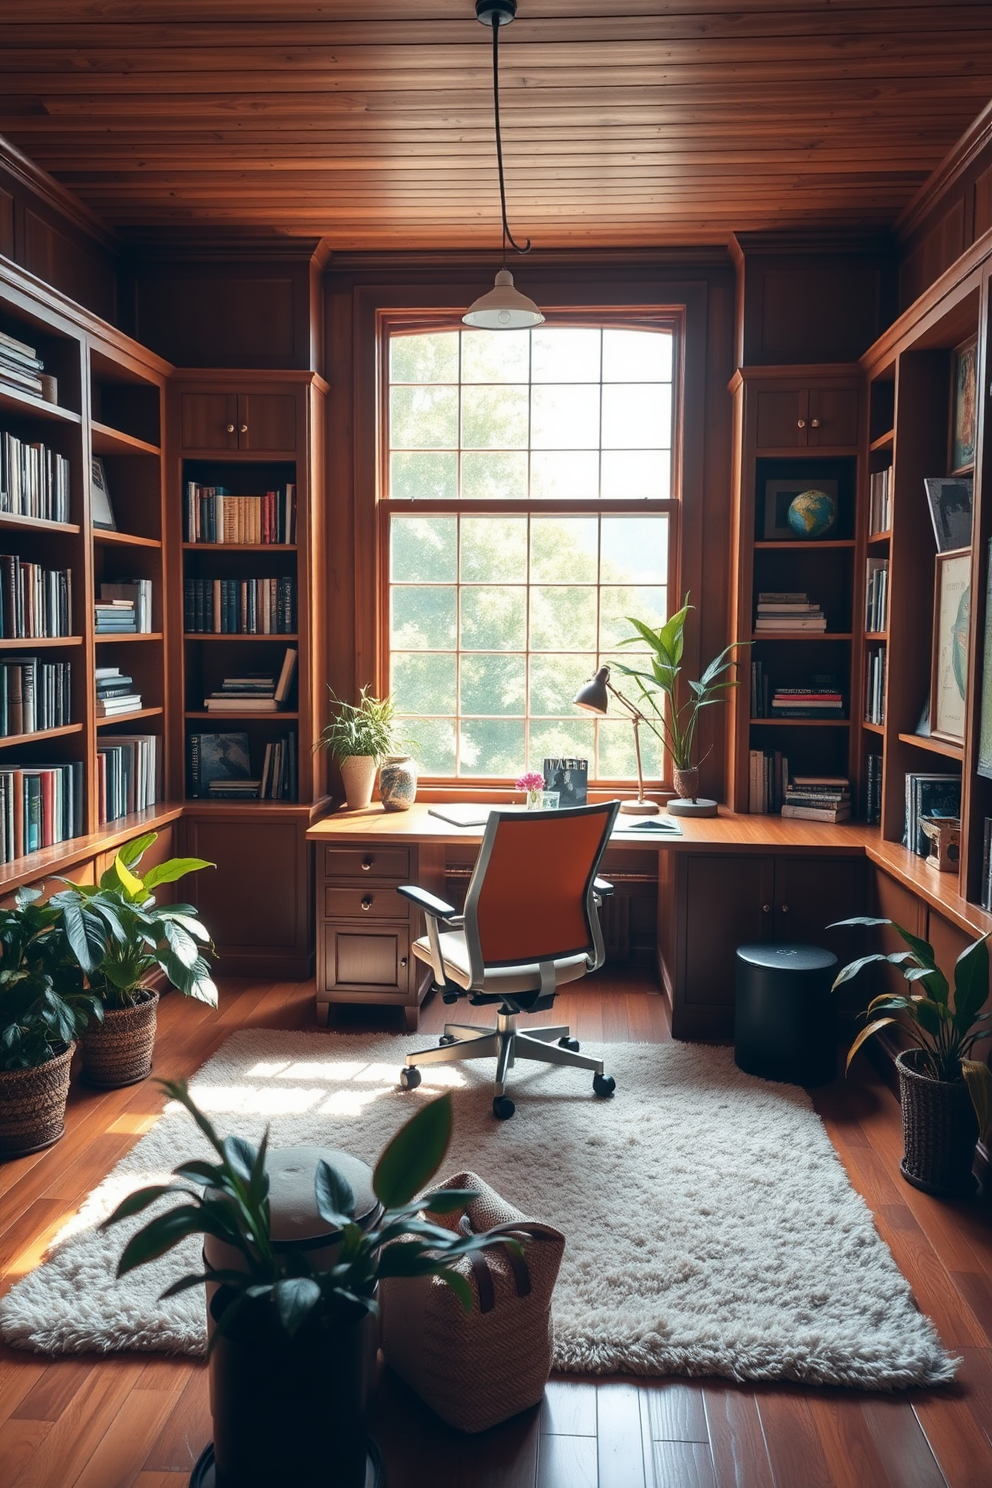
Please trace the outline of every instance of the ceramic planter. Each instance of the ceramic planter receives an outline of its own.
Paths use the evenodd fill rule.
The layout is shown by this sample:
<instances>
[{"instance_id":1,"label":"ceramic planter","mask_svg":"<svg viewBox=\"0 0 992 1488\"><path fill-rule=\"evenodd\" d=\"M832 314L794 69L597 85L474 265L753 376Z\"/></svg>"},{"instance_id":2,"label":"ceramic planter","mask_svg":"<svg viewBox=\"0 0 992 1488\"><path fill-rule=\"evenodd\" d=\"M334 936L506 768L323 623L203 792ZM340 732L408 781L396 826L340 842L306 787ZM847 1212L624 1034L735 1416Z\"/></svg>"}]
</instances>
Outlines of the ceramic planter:
<instances>
[{"instance_id":1,"label":"ceramic planter","mask_svg":"<svg viewBox=\"0 0 992 1488\"><path fill-rule=\"evenodd\" d=\"M356 810L367 808L371 802L376 773L376 761L374 757L361 755L344 758L339 763L346 796L347 809Z\"/></svg>"},{"instance_id":2,"label":"ceramic planter","mask_svg":"<svg viewBox=\"0 0 992 1488\"><path fill-rule=\"evenodd\" d=\"M975 1193L976 1181L972 1173L978 1130L977 1121L964 1078L951 1082L934 1080L919 1072L923 1051L913 1048L900 1053L896 1061L899 1076L905 1151L900 1167L901 1174L909 1183L927 1193L950 1198L963 1198Z\"/></svg>"},{"instance_id":3,"label":"ceramic planter","mask_svg":"<svg viewBox=\"0 0 992 1488\"><path fill-rule=\"evenodd\" d=\"M418 777L416 763L410 755L392 755L386 757L380 768L379 777L379 795L384 809L388 811L406 811L415 803Z\"/></svg>"},{"instance_id":4,"label":"ceramic planter","mask_svg":"<svg viewBox=\"0 0 992 1488\"><path fill-rule=\"evenodd\" d=\"M72 1044L53 1047L52 1057L44 1064L27 1069L0 1072L0 1158L22 1156L47 1148L63 1136L65 1111L69 1085Z\"/></svg>"},{"instance_id":5,"label":"ceramic planter","mask_svg":"<svg viewBox=\"0 0 992 1488\"><path fill-rule=\"evenodd\" d=\"M103 1023L90 1023L81 1036L83 1059L81 1078L85 1084L103 1088L118 1088L141 1082L150 1075L156 1034L158 994L150 989L141 989L141 1000L132 1007L120 1009L105 1009Z\"/></svg>"}]
</instances>

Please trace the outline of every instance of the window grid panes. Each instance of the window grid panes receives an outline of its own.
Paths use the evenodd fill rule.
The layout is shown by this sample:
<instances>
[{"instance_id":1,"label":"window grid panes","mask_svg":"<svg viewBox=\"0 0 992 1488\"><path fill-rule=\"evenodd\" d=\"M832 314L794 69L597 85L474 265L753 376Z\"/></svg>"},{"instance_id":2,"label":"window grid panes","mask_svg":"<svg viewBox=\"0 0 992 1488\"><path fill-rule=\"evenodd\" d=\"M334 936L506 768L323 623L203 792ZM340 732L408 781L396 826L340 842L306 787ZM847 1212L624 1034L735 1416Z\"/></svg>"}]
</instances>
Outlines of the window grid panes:
<instances>
[{"instance_id":1,"label":"window grid panes","mask_svg":"<svg viewBox=\"0 0 992 1488\"><path fill-rule=\"evenodd\" d=\"M425 775L435 778L509 779L555 755L587 758L591 781L635 778L633 729L622 709L600 721L571 704L577 690L603 662L635 662L634 648L618 644L633 633L627 615L660 625L668 614L670 504L674 421L672 329L546 328L522 332L435 331L389 337L387 542L389 547L388 685ZM641 728L645 777L661 779L666 771L660 741ZM636 684L614 673L616 684L636 697Z\"/></svg>"}]
</instances>

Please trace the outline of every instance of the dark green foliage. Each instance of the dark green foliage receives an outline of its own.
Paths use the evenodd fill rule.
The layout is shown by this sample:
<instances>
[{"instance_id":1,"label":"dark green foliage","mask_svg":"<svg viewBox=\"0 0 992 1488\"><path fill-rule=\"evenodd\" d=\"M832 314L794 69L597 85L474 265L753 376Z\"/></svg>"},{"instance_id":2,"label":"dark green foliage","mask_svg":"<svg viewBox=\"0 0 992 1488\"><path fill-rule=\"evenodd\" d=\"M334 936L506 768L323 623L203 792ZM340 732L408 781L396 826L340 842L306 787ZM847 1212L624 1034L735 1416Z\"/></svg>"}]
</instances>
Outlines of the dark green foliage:
<instances>
[{"instance_id":1,"label":"dark green foliage","mask_svg":"<svg viewBox=\"0 0 992 1488\"><path fill-rule=\"evenodd\" d=\"M54 1046L73 1042L91 1017L102 1019L100 1000L84 989L82 973L71 955L58 910L40 902L39 890L20 888L14 909L0 909L0 1070L32 1068L48 1062Z\"/></svg>"}]
</instances>

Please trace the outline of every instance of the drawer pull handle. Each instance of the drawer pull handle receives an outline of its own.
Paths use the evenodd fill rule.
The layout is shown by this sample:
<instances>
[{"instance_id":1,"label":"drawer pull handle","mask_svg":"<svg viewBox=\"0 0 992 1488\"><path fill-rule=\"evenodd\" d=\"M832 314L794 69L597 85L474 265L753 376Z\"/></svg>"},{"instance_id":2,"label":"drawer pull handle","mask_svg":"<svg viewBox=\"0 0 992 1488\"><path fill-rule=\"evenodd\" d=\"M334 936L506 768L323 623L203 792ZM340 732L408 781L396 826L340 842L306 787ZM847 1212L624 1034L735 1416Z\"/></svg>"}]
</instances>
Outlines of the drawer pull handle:
<instances>
[{"instance_id":1,"label":"drawer pull handle","mask_svg":"<svg viewBox=\"0 0 992 1488\"><path fill-rule=\"evenodd\" d=\"M361 908L363 912L368 912L371 908L373 904L373 896L367 895L362 898L361 903Z\"/></svg>"},{"instance_id":2,"label":"drawer pull handle","mask_svg":"<svg viewBox=\"0 0 992 1488\"><path fill-rule=\"evenodd\" d=\"M767 903L762 905L762 912L766 914L771 913L771 905Z\"/></svg>"},{"instance_id":3,"label":"drawer pull handle","mask_svg":"<svg viewBox=\"0 0 992 1488\"><path fill-rule=\"evenodd\" d=\"M374 862L373 856L369 855L362 859L361 866L362 871L370 871Z\"/></svg>"},{"instance_id":4,"label":"drawer pull handle","mask_svg":"<svg viewBox=\"0 0 992 1488\"><path fill-rule=\"evenodd\" d=\"M235 427L234 423L228 423L226 426L226 433L230 434L235 432Z\"/></svg>"}]
</instances>

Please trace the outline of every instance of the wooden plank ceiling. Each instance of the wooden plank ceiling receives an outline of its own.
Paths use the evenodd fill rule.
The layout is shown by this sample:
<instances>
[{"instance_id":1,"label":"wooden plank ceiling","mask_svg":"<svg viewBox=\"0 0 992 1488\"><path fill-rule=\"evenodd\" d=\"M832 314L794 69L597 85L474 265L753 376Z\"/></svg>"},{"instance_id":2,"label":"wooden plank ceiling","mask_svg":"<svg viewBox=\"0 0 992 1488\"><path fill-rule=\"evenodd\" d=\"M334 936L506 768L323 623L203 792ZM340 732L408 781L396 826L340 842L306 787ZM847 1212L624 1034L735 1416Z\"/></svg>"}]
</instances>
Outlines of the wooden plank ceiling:
<instances>
[{"instance_id":1,"label":"wooden plank ceiling","mask_svg":"<svg viewBox=\"0 0 992 1488\"><path fill-rule=\"evenodd\" d=\"M498 241L498 199L492 119L490 31L476 22L471 0L39 0L0 0L0 132L77 194L123 237L147 239L167 230L242 229L321 237L338 249L479 247ZM712 0L521 0L516 22L501 33L501 89L510 228L539 247L721 244L736 229L886 229L992 96L992 3L988 0L740 0L732 8Z\"/></svg>"}]
</instances>

